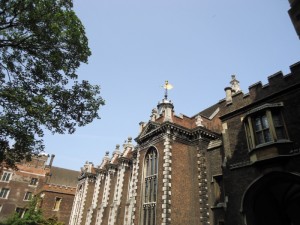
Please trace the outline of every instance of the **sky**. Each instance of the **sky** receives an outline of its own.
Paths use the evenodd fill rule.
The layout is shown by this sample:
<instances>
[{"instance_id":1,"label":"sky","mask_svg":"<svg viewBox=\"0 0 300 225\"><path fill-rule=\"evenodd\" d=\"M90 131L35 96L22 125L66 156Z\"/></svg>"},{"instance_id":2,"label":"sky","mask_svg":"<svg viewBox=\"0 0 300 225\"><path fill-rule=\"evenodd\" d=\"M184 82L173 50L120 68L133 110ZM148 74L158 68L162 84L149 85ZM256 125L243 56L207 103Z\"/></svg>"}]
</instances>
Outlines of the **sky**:
<instances>
[{"instance_id":1,"label":"sky","mask_svg":"<svg viewBox=\"0 0 300 225\"><path fill-rule=\"evenodd\" d=\"M101 118L86 126L78 128L74 135L53 135L47 132L44 138L45 152L49 154L55 154L54 166L62 167L79 171L86 161L93 162L95 166L100 164L106 151L113 152L117 144L122 145L128 136L136 138L139 132L139 122L146 122L150 120L151 111L163 97L164 93L162 86L167 79L174 87L168 94L173 103L176 114L184 114L191 117L225 97L224 88L228 86L233 73L240 82L241 88L246 95L249 86L259 81L266 85L268 81L267 77L281 70L285 74L290 73L289 66L300 61L300 41L296 34L287 12L289 8L288 0L225 0L74 0L74 10L83 23L92 53L88 64L82 64L78 70L79 77L101 86L101 95L107 103L98 110Z\"/></svg>"}]
</instances>

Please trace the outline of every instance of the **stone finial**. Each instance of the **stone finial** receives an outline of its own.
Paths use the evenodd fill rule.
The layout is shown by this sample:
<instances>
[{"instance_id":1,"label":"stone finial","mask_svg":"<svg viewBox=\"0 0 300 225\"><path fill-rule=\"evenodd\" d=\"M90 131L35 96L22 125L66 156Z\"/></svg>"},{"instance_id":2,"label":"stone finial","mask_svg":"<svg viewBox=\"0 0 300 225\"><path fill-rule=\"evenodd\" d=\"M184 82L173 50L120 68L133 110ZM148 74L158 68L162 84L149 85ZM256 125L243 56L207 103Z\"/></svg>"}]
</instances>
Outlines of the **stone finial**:
<instances>
[{"instance_id":1,"label":"stone finial","mask_svg":"<svg viewBox=\"0 0 300 225\"><path fill-rule=\"evenodd\" d=\"M202 121L204 120L202 119L201 115L197 115L196 118L196 124L199 128L199 126L202 127L203 127Z\"/></svg>"},{"instance_id":2,"label":"stone finial","mask_svg":"<svg viewBox=\"0 0 300 225\"><path fill-rule=\"evenodd\" d=\"M158 112L156 108L152 109L152 112L150 117L151 119L151 121L155 121L158 116Z\"/></svg>"},{"instance_id":3,"label":"stone finial","mask_svg":"<svg viewBox=\"0 0 300 225\"><path fill-rule=\"evenodd\" d=\"M116 154L120 155L121 154L120 150L120 146L118 143L116 146L115 152L114 150L113 155Z\"/></svg>"},{"instance_id":4,"label":"stone finial","mask_svg":"<svg viewBox=\"0 0 300 225\"><path fill-rule=\"evenodd\" d=\"M141 133L145 125L145 122L141 122L139 123L140 127L140 133Z\"/></svg>"},{"instance_id":5,"label":"stone finial","mask_svg":"<svg viewBox=\"0 0 300 225\"><path fill-rule=\"evenodd\" d=\"M105 161L110 160L109 153L109 151L107 151L106 150L105 155L103 159Z\"/></svg>"},{"instance_id":6,"label":"stone finial","mask_svg":"<svg viewBox=\"0 0 300 225\"><path fill-rule=\"evenodd\" d=\"M132 137L128 137L128 143L130 144L132 141Z\"/></svg>"},{"instance_id":7,"label":"stone finial","mask_svg":"<svg viewBox=\"0 0 300 225\"><path fill-rule=\"evenodd\" d=\"M236 93L240 91L241 91L241 89L239 85L239 81L237 80L235 75L230 76L232 77L231 83L230 81L231 87L233 92Z\"/></svg>"}]
</instances>

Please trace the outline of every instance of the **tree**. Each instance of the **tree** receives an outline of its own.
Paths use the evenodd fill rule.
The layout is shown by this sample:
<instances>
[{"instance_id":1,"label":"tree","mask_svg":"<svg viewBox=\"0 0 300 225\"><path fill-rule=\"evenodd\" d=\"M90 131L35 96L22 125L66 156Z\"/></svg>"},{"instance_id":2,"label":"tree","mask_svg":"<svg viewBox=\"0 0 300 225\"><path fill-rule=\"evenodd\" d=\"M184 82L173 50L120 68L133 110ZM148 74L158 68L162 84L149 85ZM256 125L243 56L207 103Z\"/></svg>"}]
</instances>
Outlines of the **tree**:
<instances>
[{"instance_id":1,"label":"tree","mask_svg":"<svg viewBox=\"0 0 300 225\"><path fill-rule=\"evenodd\" d=\"M0 222L0 225L64 225L64 223L59 222L58 223L57 218L44 218L44 217L41 210L37 207L38 198L35 197L29 204L27 210L22 218L20 216L18 213L16 213L7 219L3 221Z\"/></svg>"},{"instance_id":2,"label":"tree","mask_svg":"<svg viewBox=\"0 0 300 225\"><path fill-rule=\"evenodd\" d=\"M42 138L44 134L43 129L47 129L54 133L74 133L76 128L92 122L95 118L99 118L98 109L104 102L100 95L100 86L92 85L86 80L79 80L76 70L83 63L87 63L88 58L91 54L83 25L72 9L73 7L72 0L0 0L0 7L0 161L11 165L24 159L30 160L31 155L41 152L44 148Z\"/></svg>"}]
</instances>

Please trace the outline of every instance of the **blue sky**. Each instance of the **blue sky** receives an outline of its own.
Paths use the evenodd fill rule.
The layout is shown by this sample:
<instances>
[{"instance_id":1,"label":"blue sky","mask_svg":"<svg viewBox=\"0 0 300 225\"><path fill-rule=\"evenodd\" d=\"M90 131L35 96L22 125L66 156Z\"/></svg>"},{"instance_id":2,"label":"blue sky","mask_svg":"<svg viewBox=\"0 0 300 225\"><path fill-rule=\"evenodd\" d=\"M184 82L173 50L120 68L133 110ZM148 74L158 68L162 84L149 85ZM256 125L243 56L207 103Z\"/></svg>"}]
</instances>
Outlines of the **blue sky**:
<instances>
[{"instance_id":1,"label":"blue sky","mask_svg":"<svg viewBox=\"0 0 300 225\"><path fill-rule=\"evenodd\" d=\"M168 94L174 105L176 114L182 113L190 117L225 97L224 88L229 85L231 75L235 74L244 93L248 93L248 86L259 81L267 84L267 77L281 70L285 74L289 73L289 66L300 61L300 42L292 25L287 12L289 8L288 0L254 0L250 1L236 0L183 0L74 0L74 8L86 29L92 54L87 65L82 65L78 71L79 77L101 86L101 95L106 101L106 105L100 109L101 120L97 120L83 128L78 128L76 133L72 135L54 135L47 133L44 138L47 153L56 155L54 162L55 166L78 170L82 167L85 161L92 161L95 165L99 165L106 151L112 152L117 144L122 145L128 136L137 137L139 130L139 121L147 122L150 118L151 111L163 97L164 92L161 87L166 79L175 87Z\"/></svg>"}]
</instances>

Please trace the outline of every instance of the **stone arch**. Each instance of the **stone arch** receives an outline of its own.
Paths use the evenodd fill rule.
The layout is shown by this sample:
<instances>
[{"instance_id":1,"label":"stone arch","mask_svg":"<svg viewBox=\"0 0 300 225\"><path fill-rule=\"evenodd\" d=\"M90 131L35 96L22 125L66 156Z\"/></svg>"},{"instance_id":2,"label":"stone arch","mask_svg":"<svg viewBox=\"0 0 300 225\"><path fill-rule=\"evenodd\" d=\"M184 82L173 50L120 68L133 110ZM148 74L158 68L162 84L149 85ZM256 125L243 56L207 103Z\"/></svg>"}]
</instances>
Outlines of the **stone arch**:
<instances>
[{"instance_id":1,"label":"stone arch","mask_svg":"<svg viewBox=\"0 0 300 225\"><path fill-rule=\"evenodd\" d=\"M280 171L273 171L262 176L249 185L244 194L242 200L241 211L244 217L245 225L296 225L300 224L300 174Z\"/></svg>"}]
</instances>

